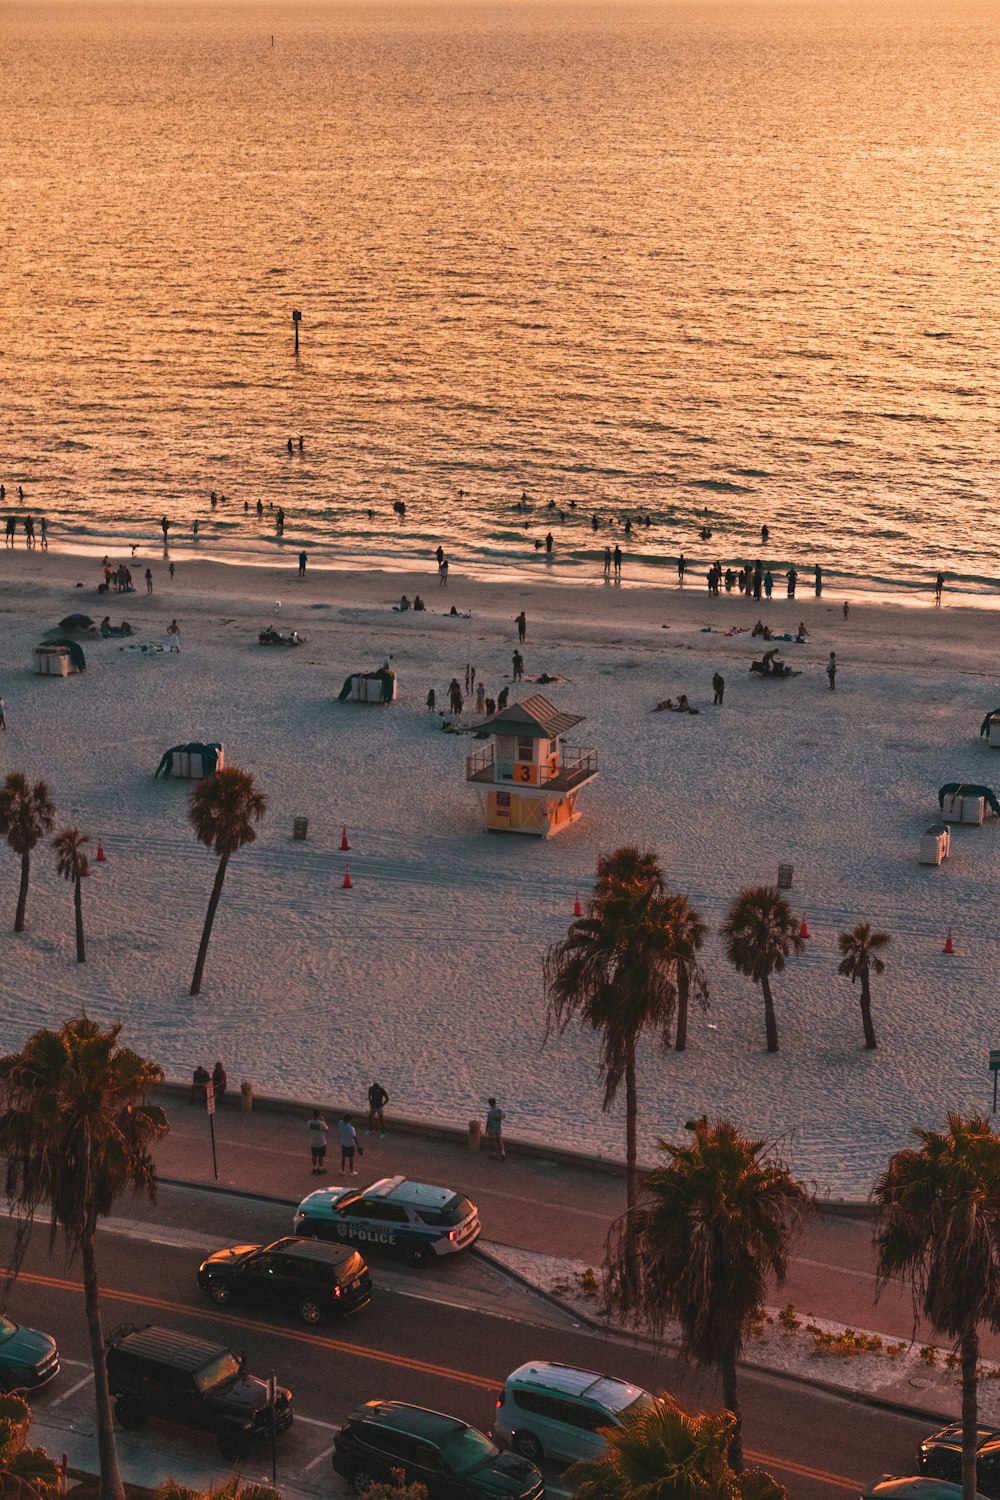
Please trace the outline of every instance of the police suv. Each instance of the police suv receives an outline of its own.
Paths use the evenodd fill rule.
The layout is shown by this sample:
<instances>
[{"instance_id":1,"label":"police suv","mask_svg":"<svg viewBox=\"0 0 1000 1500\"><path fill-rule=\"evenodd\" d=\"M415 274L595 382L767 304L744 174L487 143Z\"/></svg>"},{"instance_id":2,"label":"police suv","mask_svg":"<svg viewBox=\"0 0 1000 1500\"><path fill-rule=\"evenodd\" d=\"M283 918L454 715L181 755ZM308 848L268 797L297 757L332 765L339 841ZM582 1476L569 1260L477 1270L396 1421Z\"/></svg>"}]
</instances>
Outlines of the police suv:
<instances>
[{"instance_id":1,"label":"police suv","mask_svg":"<svg viewBox=\"0 0 1000 1500\"><path fill-rule=\"evenodd\" d=\"M477 1209L469 1199L452 1190L416 1183L401 1177L383 1178L365 1189L329 1187L314 1191L301 1202L292 1221L294 1234L359 1244L367 1251L381 1249L397 1253L415 1267L425 1267L433 1257L451 1255L470 1248L481 1232Z\"/></svg>"}]
</instances>

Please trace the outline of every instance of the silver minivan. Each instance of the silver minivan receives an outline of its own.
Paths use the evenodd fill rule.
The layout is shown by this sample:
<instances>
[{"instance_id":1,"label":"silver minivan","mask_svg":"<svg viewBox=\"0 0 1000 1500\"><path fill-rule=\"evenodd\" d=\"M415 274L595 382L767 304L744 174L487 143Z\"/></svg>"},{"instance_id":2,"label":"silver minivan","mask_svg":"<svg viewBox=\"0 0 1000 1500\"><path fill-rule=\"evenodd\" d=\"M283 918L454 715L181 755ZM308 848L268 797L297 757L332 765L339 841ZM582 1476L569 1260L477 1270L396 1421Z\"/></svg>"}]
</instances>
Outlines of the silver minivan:
<instances>
[{"instance_id":1,"label":"silver minivan","mask_svg":"<svg viewBox=\"0 0 1000 1500\"><path fill-rule=\"evenodd\" d=\"M599 1430L614 1427L652 1407L655 1399L642 1388L612 1377L553 1362L538 1361L522 1365L508 1376L497 1400L492 1434L496 1442L536 1464L544 1458L569 1462L602 1457L607 1445Z\"/></svg>"}]
</instances>

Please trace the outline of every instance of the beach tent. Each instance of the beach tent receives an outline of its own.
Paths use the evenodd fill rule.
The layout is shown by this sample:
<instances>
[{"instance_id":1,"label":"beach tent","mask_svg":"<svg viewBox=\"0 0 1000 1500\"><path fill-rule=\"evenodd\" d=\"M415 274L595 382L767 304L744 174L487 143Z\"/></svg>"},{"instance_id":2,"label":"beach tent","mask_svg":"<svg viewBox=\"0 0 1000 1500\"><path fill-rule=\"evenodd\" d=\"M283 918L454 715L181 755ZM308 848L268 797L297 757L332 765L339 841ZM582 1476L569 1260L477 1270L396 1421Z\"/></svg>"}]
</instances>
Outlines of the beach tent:
<instances>
[{"instance_id":1,"label":"beach tent","mask_svg":"<svg viewBox=\"0 0 1000 1500\"><path fill-rule=\"evenodd\" d=\"M86 661L84 652L79 643L73 640L61 638L44 641L44 648L57 648L63 652L68 653L73 670L80 673L86 671ZM36 657L43 648L36 648Z\"/></svg>"},{"instance_id":2,"label":"beach tent","mask_svg":"<svg viewBox=\"0 0 1000 1500\"><path fill-rule=\"evenodd\" d=\"M355 702L386 703L392 702L396 695L396 676L387 665L378 670L359 674L353 674L346 679L338 696L338 702L351 701Z\"/></svg>"},{"instance_id":3,"label":"beach tent","mask_svg":"<svg viewBox=\"0 0 1000 1500\"><path fill-rule=\"evenodd\" d=\"M980 738L986 738L988 745L994 748L1000 748L1000 709L988 712L982 723L980 729Z\"/></svg>"},{"instance_id":4,"label":"beach tent","mask_svg":"<svg viewBox=\"0 0 1000 1500\"><path fill-rule=\"evenodd\" d=\"M80 632L86 634L92 634L96 632L95 623L89 615L78 613L74 613L65 617L59 622L58 629L68 632Z\"/></svg>"},{"instance_id":5,"label":"beach tent","mask_svg":"<svg viewBox=\"0 0 1000 1500\"><path fill-rule=\"evenodd\" d=\"M938 796L939 806L944 812L945 800L950 799L952 812L956 801L982 799L985 805L996 815L1000 816L1000 802L993 791L984 785L972 784L949 783L940 788Z\"/></svg>"},{"instance_id":6,"label":"beach tent","mask_svg":"<svg viewBox=\"0 0 1000 1500\"><path fill-rule=\"evenodd\" d=\"M158 778L200 779L224 767L224 746L220 743L191 742L173 747L165 752L154 775Z\"/></svg>"}]
</instances>

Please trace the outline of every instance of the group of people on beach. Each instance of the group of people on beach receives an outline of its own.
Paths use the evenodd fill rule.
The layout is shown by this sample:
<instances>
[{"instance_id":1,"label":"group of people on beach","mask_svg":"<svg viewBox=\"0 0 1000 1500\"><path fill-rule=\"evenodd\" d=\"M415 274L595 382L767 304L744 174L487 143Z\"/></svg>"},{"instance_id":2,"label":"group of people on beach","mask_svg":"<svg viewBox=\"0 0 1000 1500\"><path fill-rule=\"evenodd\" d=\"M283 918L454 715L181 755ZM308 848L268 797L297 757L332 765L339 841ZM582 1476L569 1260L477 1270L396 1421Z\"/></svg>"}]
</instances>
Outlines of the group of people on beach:
<instances>
[{"instance_id":1,"label":"group of people on beach","mask_svg":"<svg viewBox=\"0 0 1000 1500\"><path fill-rule=\"evenodd\" d=\"M25 546L31 550L39 541L43 551L48 549L48 531L47 520L45 516L40 517L38 524L39 530L37 539L35 529L35 519L31 514L23 517L22 523L25 536ZM8 516L5 531L5 545L11 548L15 547L18 522L16 516Z\"/></svg>"},{"instance_id":2,"label":"group of people on beach","mask_svg":"<svg viewBox=\"0 0 1000 1500\"><path fill-rule=\"evenodd\" d=\"M358 1175L354 1163L356 1154L363 1157L363 1148L360 1144L352 1112L344 1112L337 1123L337 1129L341 1155L340 1175ZM312 1175L324 1175L326 1171L326 1151L329 1126L318 1108L313 1110L307 1125ZM383 1111L391 1096L378 1080L374 1080L368 1090L368 1115L367 1134L371 1136L378 1132L380 1139L387 1138Z\"/></svg>"}]
</instances>

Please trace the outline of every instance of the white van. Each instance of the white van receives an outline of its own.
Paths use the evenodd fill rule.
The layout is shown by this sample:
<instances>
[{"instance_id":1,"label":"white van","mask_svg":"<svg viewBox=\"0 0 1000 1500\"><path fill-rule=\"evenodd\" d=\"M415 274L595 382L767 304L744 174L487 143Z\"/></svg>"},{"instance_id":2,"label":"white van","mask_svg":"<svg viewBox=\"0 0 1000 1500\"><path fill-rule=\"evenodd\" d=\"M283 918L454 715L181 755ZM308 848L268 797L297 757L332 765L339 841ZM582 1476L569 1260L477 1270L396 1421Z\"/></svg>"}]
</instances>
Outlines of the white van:
<instances>
[{"instance_id":1,"label":"white van","mask_svg":"<svg viewBox=\"0 0 1000 1500\"><path fill-rule=\"evenodd\" d=\"M603 1457L607 1445L599 1429L614 1427L652 1407L654 1398L642 1388L615 1378L553 1362L540 1361L523 1365L509 1375L497 1399L493 1433L494 1441L536 1464L545 1458L568 1462Z\"/></svg>"}]
</instances>

